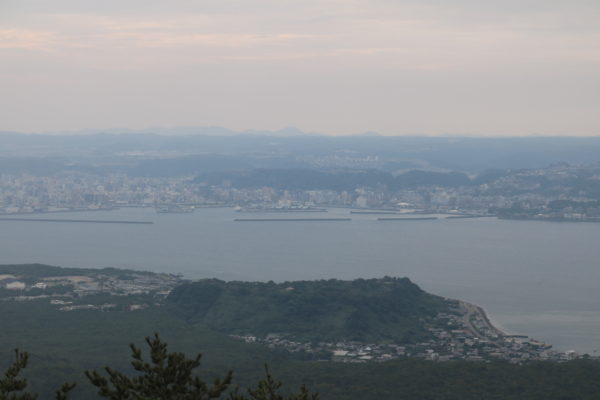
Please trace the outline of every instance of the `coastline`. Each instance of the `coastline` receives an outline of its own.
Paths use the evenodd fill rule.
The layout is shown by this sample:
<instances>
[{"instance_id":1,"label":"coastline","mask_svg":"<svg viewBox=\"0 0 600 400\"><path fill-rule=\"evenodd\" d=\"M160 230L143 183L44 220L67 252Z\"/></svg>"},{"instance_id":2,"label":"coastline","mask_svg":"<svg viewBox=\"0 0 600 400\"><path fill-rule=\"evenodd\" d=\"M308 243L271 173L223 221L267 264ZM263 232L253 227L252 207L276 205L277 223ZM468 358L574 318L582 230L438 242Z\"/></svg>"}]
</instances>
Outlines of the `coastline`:
<instances>
[{"instance_id":1,"label":"coastline","mask_svg":"<svg viewBox=\"0 0 600 400\"><path fill-rule=\"evenodd\" d=\"M483 328L489 330L492 334L502 338L505 337L511 336L511 334L501 330L498 326L494 325L483 307L460 300L454 300L458 302L459 308L462 312L463 316L463 321L466 327L476 336L482 338L487 336L481 333L481 328L476 327L472 321L473 319L481 321L483 324Z\"/></svg>"},{"instance_id":2,"label":"coastline","mask_svg":"<svg viewBox=\"0 0 600 400\"><path fill-rule=\"evenodd\" d=\"M494 320L490 317L489 313L482 307L477 305L476 306L482 317L489 325L489 326L501 336L510 336L515 334L508 332L500 325L494 322Z\"/></svg>"},{"instance_id":3,"label":"coastline","mask_svg":"<svg viewBox=\"0 0 600 400\"><path fill-rule=\"evenodd\" d=\"M497 330L503 333L504 336L508 336L521 335L519 334L509 330L506 328L491 316L490 316L489 312L486 311L484 307L478 306L482 311L489 322L491 326L492 326Z\"/></svg>"}]
</instances>

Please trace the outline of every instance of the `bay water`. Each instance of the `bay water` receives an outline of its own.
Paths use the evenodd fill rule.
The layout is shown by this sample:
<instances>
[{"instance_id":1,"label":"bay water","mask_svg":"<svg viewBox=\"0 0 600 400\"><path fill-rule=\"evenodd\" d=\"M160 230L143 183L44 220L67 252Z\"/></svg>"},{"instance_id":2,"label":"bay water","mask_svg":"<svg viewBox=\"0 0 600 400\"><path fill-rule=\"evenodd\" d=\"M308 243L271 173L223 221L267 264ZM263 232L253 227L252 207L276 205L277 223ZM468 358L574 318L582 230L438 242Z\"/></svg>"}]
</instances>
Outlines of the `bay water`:
<instances>
[{"instance_id":1,"label":"bay water","mask_svg":"<svg viewBox=\"0 0 600 400\"><path fill-rule=\"evenodd\" d=\"M491 218L406 221L377 221L377 215L352 214L346 209L329 209L328 213L288 214L243 214L228 208L197 209L194 213L157 213L151 208L123 208L118 210L70 213L38 214L30 218L153 221L152 225L44 222L0 221L0 264L39 263L68 267L115 267L181 274L190 279L210 278L269 281L372 278L387 276L408 277L428 292L475 303L485 308L493 322L506 332L527 335L553 344L556 349L593 353L600 348L600 224L501 220ZM234 222L235 218L255 218L324 218L351 217L352 221Z\"/></svg>"}]
</instances>

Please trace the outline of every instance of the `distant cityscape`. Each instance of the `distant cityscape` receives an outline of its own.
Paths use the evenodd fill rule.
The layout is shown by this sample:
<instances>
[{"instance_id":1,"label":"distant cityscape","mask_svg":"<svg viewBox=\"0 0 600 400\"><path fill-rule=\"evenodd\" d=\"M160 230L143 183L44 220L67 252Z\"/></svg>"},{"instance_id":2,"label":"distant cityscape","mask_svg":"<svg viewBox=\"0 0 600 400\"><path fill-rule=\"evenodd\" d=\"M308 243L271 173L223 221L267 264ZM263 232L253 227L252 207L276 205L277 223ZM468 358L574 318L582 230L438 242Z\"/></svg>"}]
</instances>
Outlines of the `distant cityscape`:
<instances>
[{"instance_id":1,"label":"distant cityscape","mask_svg":"<svg viewBox=\"0 0 600 400\"><path fill-rule=\"evenodd\" d=\"M361 185L355 184L349 189L306 189L294 188L294 180L290 179L288 188L259 185L255 187L236 187L226 176L220 181L198 177L134 177L121 174L104 175L77 173L64 173L50 176L0 174L0 213L9 215L53 212L107 210L123 207L154 207L160 212L190 212L199 207L234 207L246 211L316 211L321 207L331 206L400 212L447 213L471 216L492 215L504 218L580 221L600 221L600 169L597 165L575 166L561 164L544 168L502 172L496 176L482 176L473 178L466 184L438 184L416 183L404 188L392 188L384 184Z\"/></svg>"}]
</instances>

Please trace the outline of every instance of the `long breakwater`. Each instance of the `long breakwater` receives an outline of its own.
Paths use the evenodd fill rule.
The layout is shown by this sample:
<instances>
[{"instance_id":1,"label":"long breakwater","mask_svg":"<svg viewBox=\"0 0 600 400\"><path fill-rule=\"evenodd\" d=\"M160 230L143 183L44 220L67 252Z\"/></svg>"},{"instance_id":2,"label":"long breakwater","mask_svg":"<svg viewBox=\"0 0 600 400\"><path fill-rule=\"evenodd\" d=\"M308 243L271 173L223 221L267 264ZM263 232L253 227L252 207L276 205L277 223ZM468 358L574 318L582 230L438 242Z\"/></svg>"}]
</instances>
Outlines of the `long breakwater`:
<instances>
[{"instance_id":1,"label":"long breakwater","mask_svg":"<svg viewBox=\"0 0 600 400\"><path fill-rule=\"evenodd\" d=\"M396 218L390 217L383 217L381 218L377 218L378 221L415 221L432 220L436 220L439 218L437 217L415 217L413 218L409 217L399 218L401 217Z\"/></svg>"},{"instance_id":2,"label":"long breakwater","mask_svg":"<svg viewBox=\"0 0 600 400\"><path fill-rule=\"evenodd\" d=\"M0 221L5 221L28 222L48 222L71 223L92 223L115 224L152 224L155 222L149 221L139 221L117 220L98 220L76 219L57 219L35 218L9 218L1 217Z\"/></svg>"},{"instance_id":3,"label":"long breakwater","mask_svg":"<svg viewBox=\"0 0 600 400\"><path fill-rule=\"evenodd\" d=\"M314 222L323 221L327 222L346 221L351 221L351 218L236 218L233 222Z\"/></svg>"}]
</instances>

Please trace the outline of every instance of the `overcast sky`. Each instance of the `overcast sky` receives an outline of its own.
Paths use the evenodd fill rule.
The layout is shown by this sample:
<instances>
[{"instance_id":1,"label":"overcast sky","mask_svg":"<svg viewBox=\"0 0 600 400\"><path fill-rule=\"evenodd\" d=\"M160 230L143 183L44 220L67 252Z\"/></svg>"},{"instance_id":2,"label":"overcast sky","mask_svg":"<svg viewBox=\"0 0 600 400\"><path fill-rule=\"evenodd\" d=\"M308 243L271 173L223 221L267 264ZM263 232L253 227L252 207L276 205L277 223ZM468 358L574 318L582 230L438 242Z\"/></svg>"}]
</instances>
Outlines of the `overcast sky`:
<instances>
[{"instance_id":1,"label":"overcast sky","mask_svg":"<svg viewBox=\"0 0 600 400\"><path fill-rule=\"evenodd\" d=\"M292 125L303 130L339 135L375 131L388 135L412 134L529 135L600 135L600 0L589 0L139 0L0 0L0 130L35 131L77 130L87 128L145 128L159 126L217 125L233 129L278 129Z\"/></svg>"}]
</instances>

